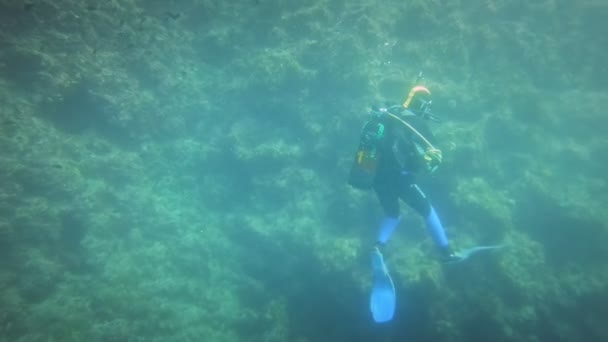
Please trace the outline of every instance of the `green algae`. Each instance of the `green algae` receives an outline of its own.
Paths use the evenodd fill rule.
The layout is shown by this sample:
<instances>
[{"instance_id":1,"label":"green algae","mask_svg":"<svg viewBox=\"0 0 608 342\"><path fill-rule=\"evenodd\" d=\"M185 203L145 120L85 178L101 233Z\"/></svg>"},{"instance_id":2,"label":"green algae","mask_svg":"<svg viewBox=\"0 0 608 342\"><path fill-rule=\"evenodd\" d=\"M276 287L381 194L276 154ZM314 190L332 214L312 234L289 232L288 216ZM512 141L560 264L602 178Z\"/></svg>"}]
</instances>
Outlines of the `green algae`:
<instances>
[{"instance_id":1,"label":"green algae","mask_svg":"<svg viewBox=\"0 0 608 342\"><path fill-rule=\"evenodd\" d=\"M400 101L415 74L423 68L445 123L435 127L446 160L436 177L454 212L446 223L456 245L503 243L505 250L451 269L440 265L418 219L406 218L387 250L387 259L403 298L399 323L406 326L387 341L413 336L421 340L587 340L605 338L601 307L608 278L601 262L606 252L606 203L604 116L606 93L603 41L592 23L596 9L589 4L488 1L473 5L461 1L363 2L162 2L122 1L95 5L68 1L38 1L27 9L14 1L3 2L0 28L1 176L0 263L0 340L122 341L126 340L297 341L376 339L376 333L356 324L367 310L368 254L380 212L372 197L346 188L345 180L366 106L387 100ZM424 312L425 322L407 323L416 312Z\"/></svg>"}]
</instances>

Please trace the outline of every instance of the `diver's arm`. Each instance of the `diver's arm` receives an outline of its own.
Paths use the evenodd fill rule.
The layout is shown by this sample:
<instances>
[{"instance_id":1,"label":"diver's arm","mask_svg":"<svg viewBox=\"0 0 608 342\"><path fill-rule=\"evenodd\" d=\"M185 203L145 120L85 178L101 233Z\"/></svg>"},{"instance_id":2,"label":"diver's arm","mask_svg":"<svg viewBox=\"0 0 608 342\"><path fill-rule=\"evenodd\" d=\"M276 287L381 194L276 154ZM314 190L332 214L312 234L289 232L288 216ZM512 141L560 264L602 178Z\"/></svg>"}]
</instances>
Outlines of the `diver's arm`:
<instances>
[{"instance_id":1,"label":"diver's arm","mask_svg":"<svg viewBox=\"0 0 608 342\"><path fill-rule=\"evenodd\" d=\"M433 172L438 168L442 161L442 151L435 147L435 138L425 119L415 116L407 119L408 120L403 120L404 124L402 128L409 138L419 146L424 149L424 152L421 151L424 160L429 171Z\"/></svg>"}]
</instances>

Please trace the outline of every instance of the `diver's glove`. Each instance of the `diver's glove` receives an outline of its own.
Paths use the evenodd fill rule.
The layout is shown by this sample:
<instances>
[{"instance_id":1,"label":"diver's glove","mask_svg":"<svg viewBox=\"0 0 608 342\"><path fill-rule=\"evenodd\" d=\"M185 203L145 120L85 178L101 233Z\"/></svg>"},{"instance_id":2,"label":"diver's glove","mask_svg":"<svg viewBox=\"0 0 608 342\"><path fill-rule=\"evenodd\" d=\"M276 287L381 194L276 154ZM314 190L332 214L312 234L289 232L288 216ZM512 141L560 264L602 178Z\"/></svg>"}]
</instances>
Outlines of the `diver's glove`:
<instances>
[{"instance_id":1,"label":"diver's glove","mask_svg":"<svg viewBox=\"0 0 608 342\"><path fill-rule=\"evenodd\" d=\"M431 173L435 172L441 163L442 161L442 154L441 150L434 148L428 148L425 153L424 155L424 159L427 165L428 169Z\"/></svg>"}]
</instances>

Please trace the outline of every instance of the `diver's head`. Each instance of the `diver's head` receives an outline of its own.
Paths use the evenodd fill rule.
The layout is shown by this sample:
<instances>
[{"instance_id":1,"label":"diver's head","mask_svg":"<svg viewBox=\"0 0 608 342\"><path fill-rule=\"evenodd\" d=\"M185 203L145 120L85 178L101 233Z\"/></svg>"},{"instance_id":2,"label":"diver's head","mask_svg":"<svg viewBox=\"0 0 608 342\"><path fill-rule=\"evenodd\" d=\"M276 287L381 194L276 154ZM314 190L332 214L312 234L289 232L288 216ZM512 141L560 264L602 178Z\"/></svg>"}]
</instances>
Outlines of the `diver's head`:
<instances>
[{"instance_id":1,"label":"diver's head","mask_svg":"<svg viewBox=\"0 0 608 342\"><path fill-rule=\"evenodd\" d=\"M403 107L410 110L414 112L425 112L430 109L431 99L431 92L424 86L419 85L413 87L408 94L407 98L403 104Z\"/></svg>"}]
</instances>

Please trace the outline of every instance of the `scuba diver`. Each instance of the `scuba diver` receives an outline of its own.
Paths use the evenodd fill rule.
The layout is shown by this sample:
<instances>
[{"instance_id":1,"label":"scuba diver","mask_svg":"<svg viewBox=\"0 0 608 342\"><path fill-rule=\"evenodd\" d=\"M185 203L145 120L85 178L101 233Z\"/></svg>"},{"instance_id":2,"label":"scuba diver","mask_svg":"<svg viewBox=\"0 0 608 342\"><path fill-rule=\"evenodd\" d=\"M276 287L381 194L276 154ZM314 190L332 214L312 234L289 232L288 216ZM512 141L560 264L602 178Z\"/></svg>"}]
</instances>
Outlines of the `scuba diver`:
<instances>
[{"instance_id":1,"label":"scuba diver","mask_svg":"<svg viewBox=\"0 0 608 342\"><path fill-rule=\"evenodd\" d=\"M385 215L380 224L375 245L372 252L373 281L370 305L374 320L378 322L390 321L394 313L396 300L394 286L385 264L381 250L388 241L401 219L399 199L403 201L424 218L428 230L439 251L442 262L449 263L463 261L471 255L482 250L495 248L498 246L483 246L457 252L452 250L444 228L436 211L423 191L416 183L416 175L425 172L434 173L442 162L442 152L433 146L435 140L426 121L440 121L431 111L431 92L425 86L415 85L409 92L404 103L380 108L374 107L370 113L371 118L364 124L357 153L349 176L349 184L358 189L374 189ZM416 83L422 78L420 74Z\"/></svg>"},{"instance_id":2,"label":"scuba diver","mask_svg":"<svg viewBox=\"0 0 608 342\"><path fill-rule=\"evenodd\" d=\"M427 227L445 262L460 261L459 257L451 248L442 224L435 210L422 190L416 183L416 175L425 172L435 172L442 160L442 152L433 146L434 138L426 122L427 120L440 121L437 117L431 113L430 91L426 87L419 85L412 88L403 104L379 108L373 107L370 113L371 118L363 127L358 151L349 178L349 183L356 188L365 189L373 188L386 216L381 223L377 238L376 249L380 248L386 244L400 220L400 211L399 200L401 199L425 219Z\"/></svg>"}]
</instances>

